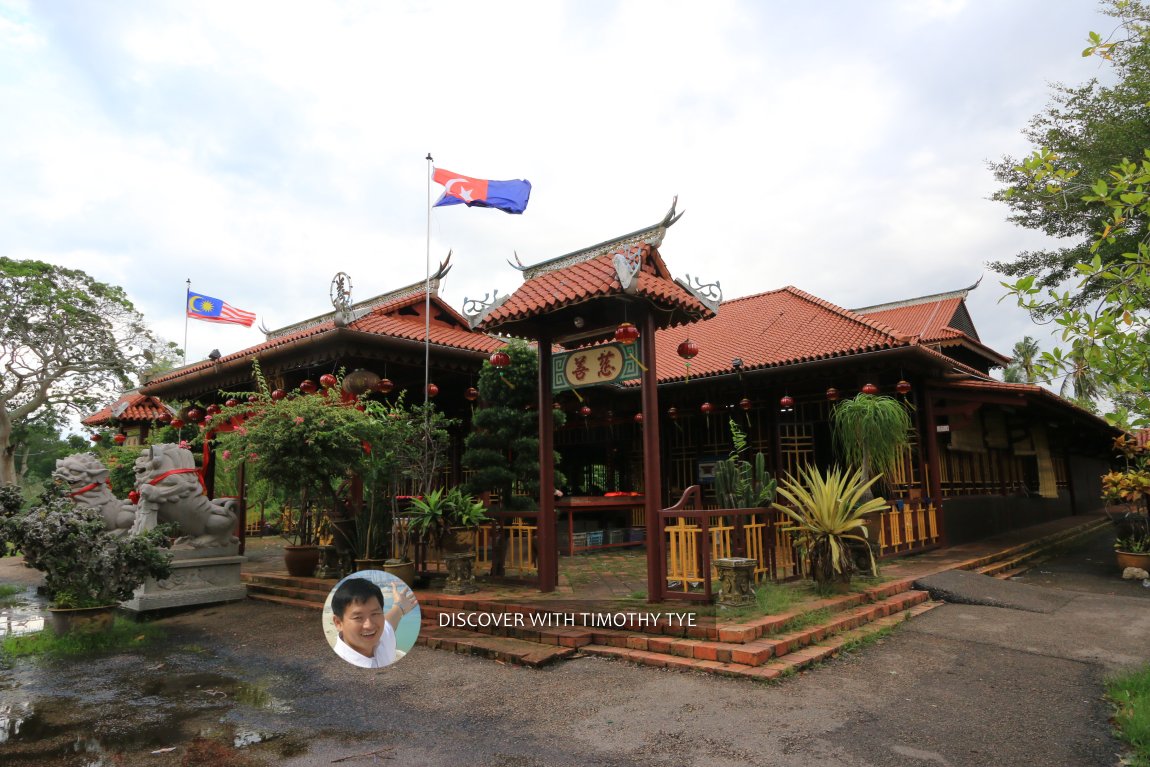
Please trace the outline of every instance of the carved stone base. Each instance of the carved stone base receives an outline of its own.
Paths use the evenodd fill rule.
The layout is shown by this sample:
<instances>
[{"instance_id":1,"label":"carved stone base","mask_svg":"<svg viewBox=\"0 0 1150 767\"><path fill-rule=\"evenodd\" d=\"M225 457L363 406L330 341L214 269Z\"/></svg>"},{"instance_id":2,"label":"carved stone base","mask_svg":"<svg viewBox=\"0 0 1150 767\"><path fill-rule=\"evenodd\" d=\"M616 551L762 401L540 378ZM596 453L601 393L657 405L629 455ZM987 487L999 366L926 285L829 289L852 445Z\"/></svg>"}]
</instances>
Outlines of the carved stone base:
<instances>
[{"instance_id":1,"label":"carved stone base","mask_svg":"<svg viewBox=\"0 0 1150 767\"><path fill-rule=\"evenodd\" d=\"M445 561L447 566L448 578L442 593L457 595L473 593L480 590L475 583L473 571L475 559L475 553L446 554Z\"/></svg>"},{"instance_id":2,"label":"carved stone base","mask_svg":"<svg viewBox=\"0 0 1150 767\"><path fill-rule=\"evenodd\" d=\"M220 549L173 550L172 572L168 579L159 581L149 578L145 584L137 589L133 597L120 605L126 609L136 612L144 612L175 607L193 606L245 599L247 595L246 587L240 580L241 565L247 558L236 555L234 546Z\"/></svg>"},{"instance_id":3,"label":"carved stone base","mask_svg":"<svg viewBox=\"0 0 1150 767\"><path fill-rule=\"evenodd\" d=\"M720 582L720 589L717 599L717 603L720 608L729 608L740 607L751 604L755 601L753 584L754 580L754 570L757 564L756 559L732 557L715 559L713 563L717 570Z\"/></svg>"}]
</instances>

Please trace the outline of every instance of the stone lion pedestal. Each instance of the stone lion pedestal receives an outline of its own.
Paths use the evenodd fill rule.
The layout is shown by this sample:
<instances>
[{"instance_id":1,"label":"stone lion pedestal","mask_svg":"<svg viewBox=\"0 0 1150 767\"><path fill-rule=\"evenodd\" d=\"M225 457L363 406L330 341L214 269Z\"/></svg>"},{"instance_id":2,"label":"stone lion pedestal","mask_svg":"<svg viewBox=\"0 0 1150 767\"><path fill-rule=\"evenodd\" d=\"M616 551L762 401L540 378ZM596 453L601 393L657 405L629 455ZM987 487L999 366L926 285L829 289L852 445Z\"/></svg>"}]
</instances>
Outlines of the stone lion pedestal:
<instances>
[{"instance_id":1,"label":"stone lion pedestal","mask_svg":"<svg viewBox=\"0 0 1150 767\"><path fill-rule=\"evenodd\" d=\"M238 555L238 544L226 546L173 550L172 571L170 577L162 581L149 578L145 584L137 589L133 597L120 605L126 609L139 613L169 608L201 605L246 599L247 593L246 587L240 580L241 565L247 558Z\"/></svg>"}]
</instances>

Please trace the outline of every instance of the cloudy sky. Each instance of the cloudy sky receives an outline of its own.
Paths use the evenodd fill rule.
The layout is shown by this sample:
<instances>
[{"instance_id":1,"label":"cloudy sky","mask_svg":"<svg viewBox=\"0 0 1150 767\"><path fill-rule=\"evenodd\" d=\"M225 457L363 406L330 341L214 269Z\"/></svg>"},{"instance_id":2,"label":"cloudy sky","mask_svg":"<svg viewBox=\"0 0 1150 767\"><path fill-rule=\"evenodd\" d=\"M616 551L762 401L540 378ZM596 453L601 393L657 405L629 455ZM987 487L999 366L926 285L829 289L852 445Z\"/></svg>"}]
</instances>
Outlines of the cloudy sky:
<instances>
[{"instance_id":1,"label":"cloudy sky","mask_svg":"<svg viewBox=\"0 0 1150 767\"><path fill-rule=\"evenodd\" d=\"M432 260L454 249L454 267L442 294L458 309L465 298L515 290L522 278L505 263L514 251L528 265L643 227L660 219L677 193L683 216L661 249L671 271L720 283L727 299L792 284L842 306L856 307L963 287L987 275L968 303L984 341L1005 352L1034 326L1009 302L985 263L1043 243L1040 237L1005 222L1006 208L987 199L996 187L986 161L1028 151L1019 129L1047 102L1050 81L1078 82L1107 72L1080 55L1088 32L1114 28L1092 0L645 1L416 2L116 2L0 0L0 254L79 267L101 280L122 285L160 335L183 343L185 285L255 313L271 329L329 310L329 280L340 269L352 275L356 300L424 279L428 224L428 152L440 167L480 178L529 178L535 190L523 216L460 206L434 209L429 223ZM264 340L258 330L191 321L188 360L202 359L214 346L227 353Z\"/></svg>"}]
</instances>

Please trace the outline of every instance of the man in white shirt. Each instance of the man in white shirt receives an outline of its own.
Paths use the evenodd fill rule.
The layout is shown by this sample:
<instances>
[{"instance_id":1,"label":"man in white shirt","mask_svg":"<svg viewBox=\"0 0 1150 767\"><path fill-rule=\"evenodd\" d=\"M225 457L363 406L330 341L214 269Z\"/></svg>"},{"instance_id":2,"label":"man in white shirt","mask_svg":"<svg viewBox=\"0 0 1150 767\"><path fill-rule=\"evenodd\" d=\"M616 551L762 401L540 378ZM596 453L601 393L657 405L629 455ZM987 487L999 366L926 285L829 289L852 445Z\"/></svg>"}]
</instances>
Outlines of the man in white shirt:
<instances>
[{"instance_id":1,"label":"man in white shirt","mask_svg":"<svg viewBox=\"0 0 1150 767\"><path fill-rule=\"evenodd\" d=\"M379 586L365 578L352 577L345 580L336 590L332 599L333 624L339 634L334 649L341 658L354 665L366 668L382 668L396 661L396 629L403 616L415 607L417 601L409 589L401 590L392 582L392 606L385 614L383 593Z\"/></svg>"}]
</instances>

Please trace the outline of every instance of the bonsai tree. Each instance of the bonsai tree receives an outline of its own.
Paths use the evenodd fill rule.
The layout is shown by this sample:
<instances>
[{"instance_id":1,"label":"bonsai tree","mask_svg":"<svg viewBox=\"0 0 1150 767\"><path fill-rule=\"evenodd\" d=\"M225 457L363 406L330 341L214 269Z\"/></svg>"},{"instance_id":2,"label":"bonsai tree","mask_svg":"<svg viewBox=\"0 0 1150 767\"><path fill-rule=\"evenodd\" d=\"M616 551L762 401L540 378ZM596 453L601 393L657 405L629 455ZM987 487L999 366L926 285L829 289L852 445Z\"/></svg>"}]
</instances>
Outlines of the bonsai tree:
<instances>
[{"instance_id":1,"label":"bonsai tree","mask_svg":"<svg viewBox=\"0 0 1150 767\"><path fill-rule=\"evenodd\" d=\"M754 465L741 457L747 450L747 436L732 418L729 423L734 448L728 458L716 464L714 475L716 501L719 507L735 509L765 507L770 507L775 497L776 481L768 476L765 467L765 457L760 451L754 455Z\"/></svg>"},{"instance_id":2,"label":"bonsai tree","mask_svg":"<svg viewBox=\"0 0 1150 767\"><path fill-rule=\"evenodd\" d=\"M475 409L471 433L466 437L462 465L473 473L468 483L468 490L475 494L490 492L498 494L503 509L523 510L535 507L539 486L537 394L538 390L538 355L523 342L514 341L504 349L510 358L510 364L498 369L488 361L483 362L477 385L480 395L480 405ZM562 411L553 411L556 426L561 426L566 419ZM555 484L560 487L565 481L561 473L555 470ZM556 451L553 465L559 465L559 455ZM522 488L524 495L515 495L516 488Z\"/></svg>"},{"instance_id":3,"label":"bonsai tree","mask_svg":"<svg viewBox=\"0 0 1150 767\"><path fill-rule=\"evenodd\" d=\"M911 422L906 406L891 397L861 393L856 396L838 403L830 415L835 439L845 465L858 467L861 477L871 477L877 475L889 477L908 447ZM873 497L868 482L865 497Z\"/></svg>"},{"instance_id":4,"label":"bonsai tree","mask_svg":"<svg viewBox=\"0 0 1150 767\"><path fill-rule=\"evenodd\" d=\"M864 515L885 508L887 500L880 498L864 499L877 477L865 481L861 469L849 474L836 467L825 473L810 465L801 470L798 479L789 475L778 488L778 494L792 505L786 506L776 503L772 504L792 521L785 529L791 531L809 560L810 573L821 591L825 591L835 579L848 584L855 569L854 549L865 549L869 572L876 573L876 564L867 537Z\"/></svg>"},{"instance_id":5,"label":"bonsai tree","mask_svg":"<svg viewBox=\"0 0 1150 767\"><path fill-rule=\"evenodd\" d=\"M134 592L147 578L164 579L170 575L170 555L164 551L168 544L167 531L159 528L128 537L116 537L106 531L102 515L96 509L81 509L69 498L57 494L63 490L50 489L40 503L25 514L9 518L4 525L8 534L23 554L26 564L45 573L45 590L53 608L84 608L110 606L131 598Z\"/></svg>"}]
</instances>

